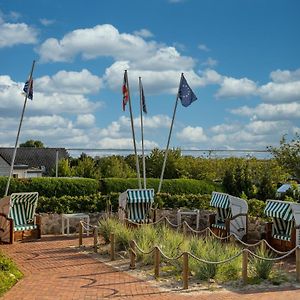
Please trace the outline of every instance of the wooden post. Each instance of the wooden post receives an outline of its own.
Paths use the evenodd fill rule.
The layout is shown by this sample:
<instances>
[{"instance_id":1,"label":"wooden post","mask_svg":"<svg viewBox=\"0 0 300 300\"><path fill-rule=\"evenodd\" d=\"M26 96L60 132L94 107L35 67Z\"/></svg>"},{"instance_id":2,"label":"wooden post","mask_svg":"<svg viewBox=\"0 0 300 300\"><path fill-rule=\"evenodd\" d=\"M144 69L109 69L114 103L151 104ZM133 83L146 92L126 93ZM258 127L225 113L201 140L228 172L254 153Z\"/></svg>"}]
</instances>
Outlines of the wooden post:
<instances>
[{"instance_id":1,"label":"wooden post","mask_svg":"<svg viewBox=\"0 0 300 300\"><path fill-rule=\"evenodd\" d=\"M136 249L134 241L130 241L130 269L135 269L136 265L135 264L136 253Z\"/></svg>"},{"instance_id":2,"label":"wooden post","mask_svg":"<svg viewBox=\"0 0 300 300\"><path fill-rule=\"evenodd\" d=\"M183 235L186 236L187 234L187 224L185 220L183 223Z\"/></svg>"},{"instance_id":3,"label":"wooden post","mask_svg":"<svg viewBox=\"0 0 300 300\"><path fill-rule=\"evenodd\" d=\"M81 222L79 222L79 247L82 246L82 240L83 230L83 226Z\"/></svg>"},{"instance_id":4,"label":"wooden post","mask_svg":"<svg viewBox=\"0 0 300 300\"><path fill-rule=\"evenodd\" d=\"M154 262L155 268L154 266L155 270L155 278L158 278L160 274L160 260L161 256L160 249L156 246L154 250Z\"/></svg>"},{"instance_id":5,"label":"wooden post","mask_svg":"<svg viewBox=\"0 0 300 300\"><path fill-rule=\"evenodd\" d=\"M94 230L94 252L97 253L97 249L98 239L98 227L95 227Z\"/></svg>"},{"instance_id":6,"label":"wooden post","mask_svg":"<svg viewBox=\"0 0 300 300\"><path fill-rule=\"evenodd\" d=\"M183 278L183 289L188 289L188 281L189 269L188 264L189 256L188 252L184 252L183 255L183 276L182 274Z\"/></svg>"},{"instance_id":7,"label":"wooden post","mask_svg":"<svg viewBox=\"0 0 300 300\"><path fill-rule=\"evenodd\" d=\"M298 244L298 247L296 249L296 281L299 282L300 282L300 248Z\"/></svg>"},{"instance_id":8,"label":"wooden post","mask_svg":"<svg viewBox=\"0 0 300 300\"><path fill-rule=\"evenodd\" d=\"M244 250L242 254L242 276L243 284L246 285L247 283L247 278L248 280L247 276L248 262L248 252Z\"/></svg>"},{"instance_id":9,"label":"wooden post","mask_svg":"<svg viewBox=\"0 0 300 300\"><path fill-rule=\"evenodd\" d=\"M261 250L262 254L266 252L266 245L264 240L262 240L261 245Z\"/></svg>"},{"instance_id":10,"label":"wooden post","mask_svg":"<svg viewBox=\"0 0 300 300\"><path fill-rule=\"evenodd\" d=\"M116 234L112 233L110 235L110 241L111 245L110 250L111 261L114 261L115 259L115 235Z\"/></svg>"}]
</instances>

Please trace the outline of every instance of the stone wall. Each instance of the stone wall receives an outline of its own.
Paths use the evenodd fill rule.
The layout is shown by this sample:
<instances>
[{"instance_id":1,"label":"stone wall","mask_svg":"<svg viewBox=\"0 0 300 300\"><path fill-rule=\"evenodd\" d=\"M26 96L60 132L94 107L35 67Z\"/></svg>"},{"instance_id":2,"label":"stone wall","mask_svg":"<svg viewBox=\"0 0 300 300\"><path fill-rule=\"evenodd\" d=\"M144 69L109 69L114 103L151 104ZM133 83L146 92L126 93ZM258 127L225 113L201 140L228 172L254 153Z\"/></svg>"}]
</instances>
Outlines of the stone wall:
<instances>
[{"instance_id":1,"label":"stone wall","mask_svg":"<svg viewBox=\"0 0 300 300\"><path fill-rule=\"evenodd\" d=\"M42 234L62 234L62 216L59 214L49 214L41 213L42 225ZM249 217L248 234L248 240L258 240L262 238L265 230L265 226L263 221L258 218ZM159 220L160 218L167 217L173 224L177 224L177 210L162 209L156 211L156 220ZM200 216L199 221L199 230L201 230L208 226L208 216L214 212L206 210L202 210L198 212ZM181 222L186 221L192 228L196 229L196 215L182 215ZM90 220L90 224L97 225L99 220L107 215L103 212L101 213L89 213ZM70 233L74 233L79 231L79 219L70 219Z\"/></svg>"}]
</instances>

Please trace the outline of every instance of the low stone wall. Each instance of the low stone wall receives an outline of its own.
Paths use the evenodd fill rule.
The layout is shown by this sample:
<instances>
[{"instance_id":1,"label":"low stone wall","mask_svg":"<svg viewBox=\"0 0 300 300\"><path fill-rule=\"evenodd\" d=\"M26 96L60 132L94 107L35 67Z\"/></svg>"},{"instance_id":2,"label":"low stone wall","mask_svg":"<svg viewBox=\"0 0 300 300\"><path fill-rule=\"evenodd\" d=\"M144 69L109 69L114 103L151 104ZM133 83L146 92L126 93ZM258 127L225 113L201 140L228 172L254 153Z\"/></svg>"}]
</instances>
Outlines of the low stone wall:
<instances>
[{"instance_id":1,"label":"low stone wall","mask_svg":"<svg viewBox=\"0 0 300 300\"><path fill-rule=\"evenodd\" d=\"M62 234L62 216L59 214L49 214L41 213L42 225L42 234ZM265 225L263 221L258 218L249 217L248 232L248 240L259 240L264 237ZM177 210L173 209L161 209L156 211L156 220L159 220L160 218L167 217L173 224L177 224ZM200 216L199 221L199 230L201 230L208 226L208 218L210 214L215 213L212 211L203 210L199 211ZM100 219L106 217L107 215L104 211L99 213L89 213L90 220L90 224L97 225ZM196 229L196 215L182 215L181 222L186 221L192 228ZM79 231L79 219L70 219L70 233L74 233Z\"/></svg>"}]
</instances>

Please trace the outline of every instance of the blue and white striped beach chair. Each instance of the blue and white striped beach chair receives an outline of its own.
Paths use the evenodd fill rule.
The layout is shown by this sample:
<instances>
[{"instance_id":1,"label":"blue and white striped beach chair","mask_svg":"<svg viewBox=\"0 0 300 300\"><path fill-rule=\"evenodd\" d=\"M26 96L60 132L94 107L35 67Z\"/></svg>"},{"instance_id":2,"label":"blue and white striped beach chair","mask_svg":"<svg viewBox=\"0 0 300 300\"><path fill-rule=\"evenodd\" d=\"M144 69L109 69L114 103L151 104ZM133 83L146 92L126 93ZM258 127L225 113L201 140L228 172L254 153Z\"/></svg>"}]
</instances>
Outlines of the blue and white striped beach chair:
<instances>
[{"instance_id":1,"label":"blue and white striped beach chair","mask_svg":"<svg viewBox=\"0 0 300 300\"><path fill-rule=\"evenodd\" d=\"M35 213L37 205L38 199L38 192L33 192L31 193L14 193L0 200L0 240L3 242L14 243L12 242L18 240L40 238L41 233L40 228L40 220Z\"/></svg>"},{"instance_id":2,"label":"blue and white striped beach chair","mask_svg":"<svg viewBox=\"0 0 300 300\"><path fill-rule=\"evenodd\" d=\"M215 233L222 236L226 236L232 233L236 235L241 239L247 235L248 219L247 212L248 214L248 206L247 202L243 199L229 195L229 194L217 192L213 192L211 197L210 206L215 207L216 209L216 214L210 216L209 223L210 226Z\"/></svg>"},{"instance_id":3,"label":"blue and white striped beach chair","mask_svg":"<svg viewBox=\"0 0 300 300\"><path fill-rule=\"evenodd\" d=\"M294 248L296 244L299 244L299 229L296 230L295 225L300 226L300 204L292 202L277 200L267 200L266 205L264 212L267 217L271 217L273 222L268 224L267 225L267 230L266 235L267 239L274 247L284 251Z\"/></svg>"},{"instance_id":4,"label":"blue and white striped beach chair","mask_svg":"<svg viewBox=\"0 0 300 300\"><path fill-rule=\"evenodd\" d=\"M119 218L123 220L127 219L132 222L137 223L148 223L152 221L150 214L152 205L154 201L154 189L129 189L122 193L119 197Z\"/></svg>"}]
</instances>

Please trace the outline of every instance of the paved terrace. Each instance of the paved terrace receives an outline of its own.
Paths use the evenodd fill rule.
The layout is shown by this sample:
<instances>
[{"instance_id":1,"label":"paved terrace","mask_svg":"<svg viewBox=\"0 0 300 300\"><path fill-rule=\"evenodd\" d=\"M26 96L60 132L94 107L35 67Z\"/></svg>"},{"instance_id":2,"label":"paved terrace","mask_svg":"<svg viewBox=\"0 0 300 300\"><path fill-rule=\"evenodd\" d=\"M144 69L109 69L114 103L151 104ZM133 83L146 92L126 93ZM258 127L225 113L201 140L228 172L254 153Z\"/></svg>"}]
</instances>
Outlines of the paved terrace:
<instances>
[{"instance_id":1,"label":"paved terrace","mask_svg":"<svg viewBox=\"0 0 300 300\"><path fill-rule=\"evenodd\" d=\"M300 290L284 291L273 291L253 293L223 292L202 292L166 291L161 289L154 285L135 277L128 273L119 271L108 265L93 258L93 255L87 255L77 250L78 238L73 237L45 236L40 241L23 243L16 243L12 245L0 245L0 249L14 260L25 274L24 279L17 283L2 299L7 300L19 300L24 299L36 300L53 299L57 300L74 299L105 299L109 298L118 300L123 299L180 300L188 299L209 300L238 300L242 299L249 300L254 300L300 299ZM91 243L91 239L85 239L84 243Z\"/></svg>"}]
</instances>

